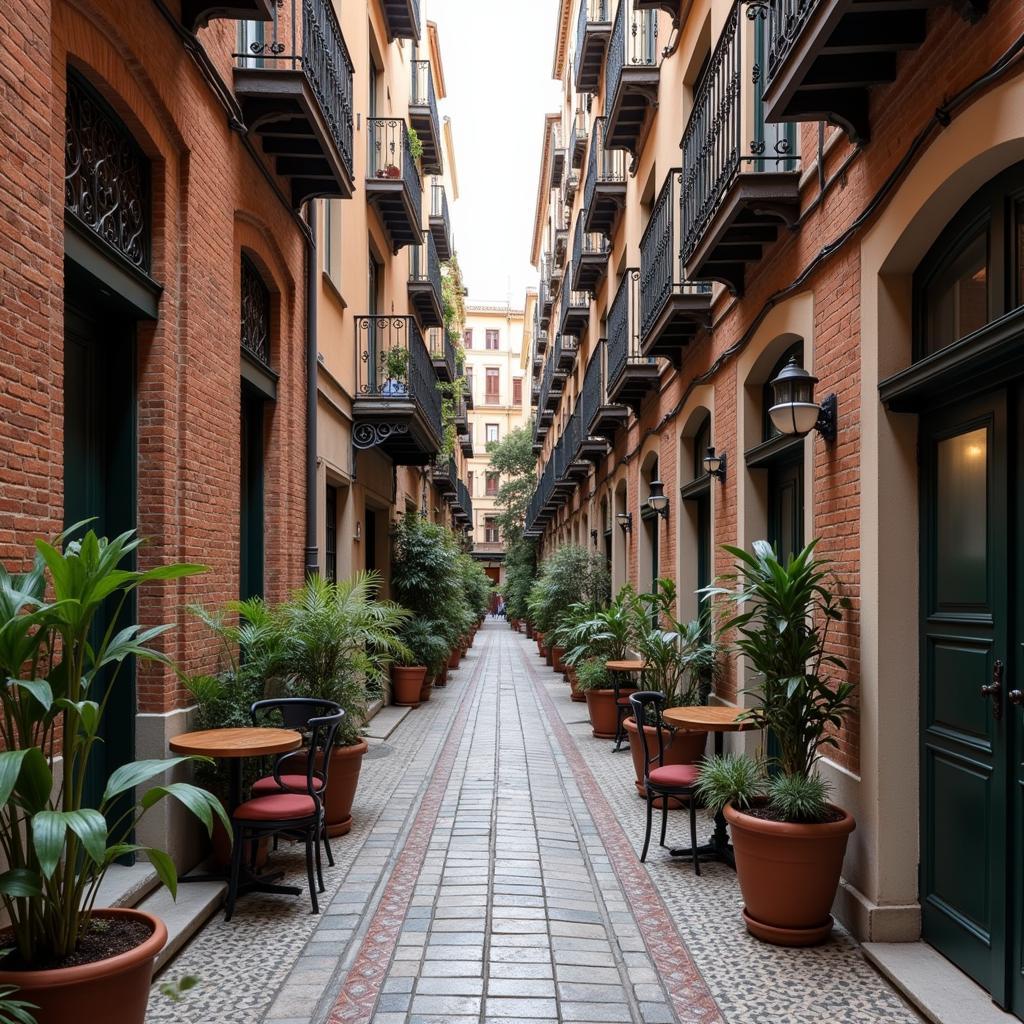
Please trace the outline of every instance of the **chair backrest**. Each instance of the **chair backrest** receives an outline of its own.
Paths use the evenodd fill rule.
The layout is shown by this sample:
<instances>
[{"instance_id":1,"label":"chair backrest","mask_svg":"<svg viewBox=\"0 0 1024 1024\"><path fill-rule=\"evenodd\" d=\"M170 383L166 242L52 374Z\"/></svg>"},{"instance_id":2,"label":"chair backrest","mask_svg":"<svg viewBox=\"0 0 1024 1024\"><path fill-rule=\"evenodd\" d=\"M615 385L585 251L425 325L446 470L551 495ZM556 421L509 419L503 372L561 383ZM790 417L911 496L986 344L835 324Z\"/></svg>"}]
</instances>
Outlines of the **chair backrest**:
<instances>
[{"instance_id":1,"label":"chair backrest","mask_svg":"<svg viewBox=\"0 0 1024 1024\"><path fill-rule=\"evenodd\" d=\"M640 691L630 695L629 699L632 710L643 757L645 779L653 765L656 761L660 767L664 753L662 709L665 705L665 695L657 691ZM655 753L644 728L645 723L656 726L655 732L657 739L657 752Z\"/></svg>"},{"instance_id":2,"label":"chair backrest","mask_svg":"<svg viewBox=\"0 0 1024 1024\"><path fill-rule=\"evenodd\" d=\"M306 790L318 803L328 786L331 757L338 730L346 712L335 702L324 699L306 698L273 698L255 702L251 708L252 721L257 725L263 720L277 718L282 726L299 730L306 735L307 743L302 749L281 755L275 762L273 773L278 785L286 789L281 780L282 775L292 773L287 770L289 762L305 760Z\"/></svg>"}]
</instances>

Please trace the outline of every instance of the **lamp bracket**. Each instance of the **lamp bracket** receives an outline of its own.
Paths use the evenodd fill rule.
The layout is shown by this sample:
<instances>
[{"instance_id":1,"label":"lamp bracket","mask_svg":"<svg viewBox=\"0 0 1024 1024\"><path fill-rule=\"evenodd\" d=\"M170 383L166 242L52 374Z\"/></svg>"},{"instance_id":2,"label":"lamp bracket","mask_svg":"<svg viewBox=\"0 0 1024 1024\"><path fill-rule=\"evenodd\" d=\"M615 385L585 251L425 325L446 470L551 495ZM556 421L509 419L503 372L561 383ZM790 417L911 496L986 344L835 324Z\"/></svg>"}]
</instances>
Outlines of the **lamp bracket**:
<instances>
[{"instance_id":1,"label":"lamp bracket","mask_svg":"<svg viewBox=\"0 0 1024 1024\"><path fill-rule=\"evenodd\" d=\"M821 402L819 413L815 428L827 443L831 444L835 441L837 433L838 415L838 402L836 393L832 393Z\"/></svg>"}]
</instances>

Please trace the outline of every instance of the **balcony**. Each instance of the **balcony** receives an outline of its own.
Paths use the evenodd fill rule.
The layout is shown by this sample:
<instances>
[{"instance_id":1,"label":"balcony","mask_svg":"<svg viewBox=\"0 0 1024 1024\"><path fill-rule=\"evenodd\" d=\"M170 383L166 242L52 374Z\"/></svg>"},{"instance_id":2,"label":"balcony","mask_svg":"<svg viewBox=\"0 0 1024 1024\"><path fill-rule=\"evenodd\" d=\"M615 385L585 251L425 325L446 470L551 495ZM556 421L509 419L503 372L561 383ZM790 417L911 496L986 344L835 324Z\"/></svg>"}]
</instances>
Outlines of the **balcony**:
<instances>
[{"instance_id":1,"label":"balcony","mask_svg":"<svg viewBox=\"0 0 1024 1024\"><path fill-rule=\"evenodd\" d=\"M442 438L441 398L430 356L415 320L407 316L361 316L356 318L357 391L353 406L353 445L360 450L376 448L399 465L426 465L440 449Z\"/></svg>"},{"instance_id":2,"label":"balcony","mask_svg":"<svg viewBox=\"0 0 1024 1024\"><path fill-rule=\"evenodd\" d=\"M623 151L616 149L607 149L605 145L605 118L596 118L591 136L583 204L584 230L588 233L600 233L611 239L619 214L625 205L626 189L625 161Z\"/></svg>"},{"instance_id":3,"label":"balcony","mask_svg":"<svg viewBox=\"0 0 1024 1024\"><path fill-rule=\"evenodd\" d=\"M657 108L660 72L657 11L638 9L634 0L619 0L605 67L605 108L607 124L607 147L625 149L632 154L635 163L647 128L648 112Z\"/></svg>"},{"instance_id":4,"label":"balcony","mask_svg":"<svg viewBox=\"0 0 1024 1024\"><path fill-rule=\"evenodd\" d=\"M565 464L563 470L563 478L573 482L574 486L586 481L590 474L592 463L583 456L583 437L578 409L574 409L566 425L563 435L564 443Z\"/></svg>"},{"instance_id":5,"label":"balcony","mask_svg":"<svg viewBox=\"0 0 1024 1024\"><path fill-rule=\"evenodd\" d=\"M408 284L408 295L411 306L415 311L423 328L441 327L444 323L440 263L432 234L424 230L422 243L411 248L410 255L410 268Z\"/></svg>"},{"instance_id":6,"label":"balcony","mask_svg":"<svg viewBox=\"0 0 1024 1024\"><path fill-rule=\"evenodd\" d=\"M546 331L550 325L553 302L553 295L550 284L550 256L545 256L542 261L542 272L538 297L539 322L541 329Z\"/></svg>"},{"instance_id":7,"label":"balcony","mask_svg":"<svg viewBox=\"0 0 1024 1024\"><path fill-rule=\"evenodd\" d=\"M742 294L746 265L760 261L765 247L775 242L780 225L793 226L799 213L799 174L793 126L768 125L764 122L757 88L752 81L752 60L743 55L740 4L735 3L709 62L707 74L695 97L693 108L683 136L682 220L683 224L682 259L687 280L719 280L735 295Z\"/></svg>"},{"instance_id":8,"label":"balcony","mask_svg":"<svg viewBox=\"0 0 1024 1024\"><path fill-rule=\"evenodd\" d=\"M593 294L607 270L611 247L606 237L599 233L588 233L583 231L583 217L581 213L577 218L574 236L572 259L572 271L569 279L573 289Z\"/></svg>"},{"instance_id":9,"label":"balcony","mask_svg":"<svg viewBox=\"0 0 1024 1024\"><path fill-rule=\"evenodd\" d=\"M389 42L396 39L420 40L420 7L419 0L380 0L385 19L389 36Z\"/></svg>"},{"instance_id":10,"label":"balcony","mask_svg":"<svg viewBox=\"0 0 1024 1024\"><path fill-rule=\"evenodd\" d=\"M580 175L579 170L573 167L571 163L566 165L561 184L560 199L564 212L571 208L578 190L580 179ZM567 218L568 214L566 211L565 215Z\"/></svg>"},{"instance_id":11,"label":"balcony","mask_svg":"<svg viewBox=\"0 0 1024 1024\"><path fill-rule=\"evenodd\" d=\"M440 326L431 329L428 334L430 353L435 372L439 380L446 383L452 383L456 378L456 362L454 346L444 327Z\"/></svg>"},{"instance_id":12,"label":"balcony","mask_svg":"<svg viewBox=\"0 0 1024 1024\"><path fill-rule=\"evenodd\" d=\"M558 257L557 249L546 257L549 267L549 282L550 294L553 296L559 290L561 283L563 271L562 260Z\"/></svg>"},{"instance_id":13,"label":"balcony","mask_svg":"<svg viewBox=\"0 0 1024 1024\"><path fill-rule=\"evenodd\" d=\"M606 403L603 391L603 377L602 366L605 348L604 340L595 348L586 369L582 388L576 409L579 416L581 435L581 457L597 465L603 460L609 449L609 443L619 426L626 422L628 411L620 406L620 414L617 418L609 415L610 406Z\"/></svg>"},{"instance_id":14,"label":"balcony","mask_svg":"<svg viewBox=\"0 0 1024 1024\"><path fill-rule=\"evenodd\" d=\"M409 103L409 119L412 128L416 131L423 148L421 163L424 173L440 174L443 170L441 129L431 65L429 60L416 60L411 62L412 81Z\"/></svg>"},{"instance_id":15,"label":"balcony","mask_svg":"<svg viewBox=\"0 0 1024 1024\"><path fill-rule=\"evenodd\" d=\"M464 481L460 479L456 482L456 503L453 508L453 515L457 522L463 525L468 525L472 523L473 518L472 503L468 488Z\"/></svg>"},{"instance_id":16,"label":"balcony","mask_svg":"<svg viewBox=\"0 0 1024 1024\"><path fill-rule=\"evenodd\" d=\"M573 122L568 150L570 164L573 168L582 169L586 154L586 149L589 132L590 117L588 111L582 107L576 111Z\"/></svg>"},{"instance_id":17,"label":"balcony","mask_svg":"<svg viewBox=\"0 0 1024 1024\"><path fill-rule=\"evenodd\" d=\"M449 261L452 257L454 248L446 190L443 184L433 183L431 187L431 204L429 220L429 228L433 237L438 256L441 261Z\"/></svg>"},{"instance_id":18,"label":"balcony","mask_svg":"<svg viewBox=\"0 0 1024 1024\"><path fill-rule=\"evenodd\" d=\"M446 497L455 497L457 490L458 474L454 456L448 456L438 455L431 465L431 480L440 493Z\"/></svg>"},{"instance_id":19,"label":"balcony","mask_svg":"<svg viewBox=\"0 0 1024 1024\"><path fill-rule=\"evenodd\" d=\"M878 5L856 0L769 0L768 8L767 43L766 78L763 94L766 121L773 122L827 121L842 128L855 145L869 141L869 89L896 80L898 53L918 47L925 40L928 9L936 5L928 0L907 0L898 4ZM976 0L963 6L969 18L983 10L984 2Z\"/></svg>"},{"instance_id":20,"label":"balcony","mask_svg":"<svg viewBox=\"0 0 1024 1024\"><path fill-rule=\"evenodd\" d=\"M575 66L576 70L576 90L580 93L596 94L599 89L607 48L612 32L610 8L613 0L581 0L577 22Z\"/></svg>"},{"instance_id":21,"label":"balcony","mask_svg":"<svg viewBox=\"0 0 1024 1024\"><path fill-rule=\"evenodd\" d=\"M208 25L209 21L215 19L268 22L273 20L274 0L231 0L219 3L208 0L181 0L181 23L189 31L193 33Z\"/></svg>"},{"instance_id":22,"label":"balcony","mask_svg":"<svg viewBox=\"0 0 1024 1024\"><path fill-rule=\"evenodd\" d=\"M465 404L464 399L461 398L455 401L453 420L457 435L460 437L467 437L471 434L467 410Z\"/></svg>"},{"instance_id":23,"label":"balcony","mask_svg":"<svg viewBox=\"0 0 1024 1024\"><path fill-rule=\"evenodd\" d=\"M554 366L554 373L568 374L572 372L575 365L578 353L578 343L576 338L560 333L556 338L553 354Z\"/></svg>"},{"instance_id":24,"label":"balcony","mask_svg":"<svg viewBox=\"0 0 1024 1024\"><path fill-rule=\"evenodd\" d=\"M551 163L549 184L552 189L557 188L561 180L565 164L565 152L562 142L561 126L556 122L551 125L550 132Z\"/></svg>"},{"instance_id":25,"label":"balcony","mask_svg":"<svg viewBox=\"0 0 1024 1024\"><path fill-rule=\"evenodd\" d=\"M472 410L474 407L474 399L472 387L470 382L467 378L463 384L462 398L467 410Z\"/></svg>"},{"instance_id":26,"label":"balcony","mask_svg":"<svg viewBox=\"0 0 1024 1024\"><path fill-rule=\"evenodd\" d=\"M559 320L562 336L571 336L575 338L586 332L589 326L590 314L590 293L585 291L576 291L566 285L562 288Z\"/></svg>"},{"instance_id":27,"label":"balcony","mask_svg":"<svg viewBox=\"0 0 1024 1024\"><path fill-rule=\"evenodd\" d=\"M420 245L422 238L421 216L422 188L419 172L411 156L407 126L405 120L372 118L366 121L368 144L366 191L368 203L373 206L390 237L395 254L406 245Z\"/></svg>"},{"instance_id":28,"label":"balcony","mask_svg":"<svg viewBox=\"0 0 1024 1024\"><path fill-rule=\"evenodd\" d=\"M460 436L459 439L460 448L464 458L469 459L474 457L474 448L471 433Z\"/></svg>"},{"instance_id":29,"label":"balcony","mask_svg":"<svg viewBox=\"0 0 1024 1024\"><path fill-rule=\"evenodd\" d=\"M289 181L292 206L296 208L312 197L351 197L353 193L353 64L330 0L290 0L275 7L273 22L268 32L259 21L260 31L244 53L234 53L233 87L250 133L259 137L264 151L273 162L277 174Z\"/></svg>"},{"instance_id":30,"label":"balcony","mask_svg":"<svg viewBox=\"0 0 1024 1024\"><path fill-rule=\"evenodd\" d=\"M683 351L699 330L710 326L711 285L707 282L690 282L685 277L680 257L681 235L680 206L682 171L676 167L670 171L659 195L641 242L640 290L641 294L641 343L643 355L666 356L677 368L681 363Z\"/></svg>"},{"instance_id":31,"label":"balcony","mask_svg":"<svg viewBox=\"0 0 1024 1024\"><path fill-rule=\"evenodd\" d=\"M659 370L655 358L643 355L640 343L640 270L626 269L608 315L607 380L607 395L612 402L627 405L637 416L646 397L658 388Z\"/></svg>"}]
</instances>

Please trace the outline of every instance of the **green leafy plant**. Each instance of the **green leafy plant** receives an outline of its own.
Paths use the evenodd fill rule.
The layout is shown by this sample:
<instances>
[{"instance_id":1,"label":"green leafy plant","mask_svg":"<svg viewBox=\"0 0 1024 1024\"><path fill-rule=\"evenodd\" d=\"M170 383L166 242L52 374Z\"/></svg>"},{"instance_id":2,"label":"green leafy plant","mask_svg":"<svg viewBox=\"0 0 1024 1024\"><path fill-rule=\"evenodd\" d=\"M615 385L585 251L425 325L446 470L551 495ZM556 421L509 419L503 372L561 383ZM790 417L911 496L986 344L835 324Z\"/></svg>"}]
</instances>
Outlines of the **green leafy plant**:
<instances>
[{"instance_id":1,"label":"green leafy plant","mask_svg":"<svg viewBox=\"0 0 1024 1024\"><path fill-rule=\"evenodd\" d=\"M417 163L421 160L423 153L423 144L415 128L410 127L407 129L410 152L413 161Z\"/></svg>"},{"instance_id":2,"label":"green leafy plant","mask_svg":"<svg viewBox=\"0 0 1024 1024\"><path fill-rule=\"evenodd\" d=\"M601 556L580 546L568 545L557 550L543 563L527 598L527 604L532 622L545 633L556 630L569 607L582 602L595 609L607 600L609 585L607 564Z\"/></svg>"},{"instance_id":3,"label":"green leafy plant","mask_svg":"<svg viewBox=\"0 0 1024 1024\"><path fill-rule=\"evenodd\" d=\"M37 1009L36 1005L14 997L18 990L15 986L0 986L0 1024L36 1024L36 1019L31 1011ZM0 957L10 951L0 951Z\"/></svg>"},{"instance_id":4,"label":"green leafy plant","mask_svg":"<svg viewBox=\"0 0 1024 1024\"><path fill-rule=\"evenodd\" d=\"M571 628L565 634L568 646L564 660L571 665L578 665L582 660L598 655L603 661L628 659L635 649L637 638L637 625L643 613L635 591L629 584L620 589L615 599L607 607L598 609Z\"/></svg>"},{"instance_id":5,"label":"green leafy plant","mask_svg":"<svg viewBox=\"0 0 1024 1024\"><path fill-rule=\"evenodd\" d=\"M705 759L701 768L696 790L707 808L716 813L730 803L739 808L748 808L766 795L766 775L762 765L747 755L714 755Z\"/></svg>"},{"instance_id":6,"label":"green leafy plant","mask_svg":"<svg viewBox=\"0 0 1024 1024\"><path fill-rule=\"evenodd\" d=\"M768 798L770 806L784 821L814 823L824 819L828 812L828 801L831 787L819 774L799 775L776 774L768 779Z\"/></svg>"},{"instance_id":7,"label":"green leafy plant","mask_svg":"<svg viewBox=\"0 0 1024 1024\"><path fill-rule=\"evenodd\" d=\"M27 965L59 962L73 952L90 921L99 886L110 865L121 856L143 852L171 893L176 895L177 877L172 859L163 851L134 844L130 838L144 814L166 796L178 800L211 831L215 814L230 828L219 800L200 787L179 782L156 785L136 797L135 790L179 764L200 759L182 757L132 762L114 770L95 804L86 796L91 757L102 739L104 717L117 677L128 659L168 664L168 659L153 643L171 627L122 623L132 595L143 588L203 572L202 565L173 564L140 571L128 568L141 542L131 531L109 540L88 531L78 540L70 539L86 524L78 524L52 544L38 539L33 569L26 574L13 574L0 565L0 672L8 681L2 692L3 716L0 727L0 845L8 867L0 876L0 892L18 956ZM62 756L62 780L55 785L54 759ZM113 609L107 628L98 629L103 609Z\"/></svg>"},{"instance_id":8,"label":"green leafy plant","mask_svg":"<svg viewBox=\"0 0 1024 1024\"><path fill-rule=\"evenodd\" d=\"M604 659L597 657L592 657L580 661L575 667L578 691L583 692L607 688L611 685L610 676L605 667Z\"/></svg>"},{"instance_id":9,"label":"green leafy plant","mask_svg":"<svg viewBox=\"0 0 1024 1024\"><path fill-rule=\"evenodd\" d=\"M405 348L396 345L386 349L384 353L384 373L386 380L401 383L407 383L409 351Z\"/></svg>"},{"instance_id":10,"label":"green leafy plant","mask_svg":"<svg viewBox=\"0 0 1024 1024\"><path fill-rule=\"evenodd\" d=\"M176 1003L181 1002L185 994L199 985L199 980L196 976L186 975L172 981L162 982L159 987L160 993L171 1001Z\"/></svg>"},{"instance_id":11,"label":"green leafy plant","mask_svg":"<svg viewBox=\"0 0 1024 1024\"><path fill-rule=\"evenodd\" d=\"M417 616L408 618L400 630L400 638L408 650L399 660L400 664L408 666L423 666L427 668L428 676L434 676L441 670L449 654L449 645L436 621L425 619Z\"/></svg>"}]
</instances>

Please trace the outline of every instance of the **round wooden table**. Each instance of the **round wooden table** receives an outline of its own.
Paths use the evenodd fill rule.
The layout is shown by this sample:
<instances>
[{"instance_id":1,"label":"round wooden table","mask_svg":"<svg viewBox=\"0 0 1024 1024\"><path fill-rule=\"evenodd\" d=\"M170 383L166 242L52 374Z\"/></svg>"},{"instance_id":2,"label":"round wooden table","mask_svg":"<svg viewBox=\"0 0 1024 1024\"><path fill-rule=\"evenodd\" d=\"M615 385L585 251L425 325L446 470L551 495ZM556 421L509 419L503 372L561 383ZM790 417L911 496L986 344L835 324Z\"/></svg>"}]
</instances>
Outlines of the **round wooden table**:
<instances>
[{"instance_id":1,"label":"round wooden table","mask_svg":"<svg viewBox=\"0 0 1024 1024\"><path fill-rule=\"evenodd\" d=\"M714 733L716 757L724 753L724 733L737 732L756 728L752 722L740 718L748 709L731 706L716 705L712 706L689 706L670 708L663 711L663 719L671 726L691 731L706 731ZM735 868L735 861L732 848L728 840L727 824L723 812L719 811L715 816L715 829L710 842L697 848L697 855L703 860L721 860ZM669 851L672 856L692 857L692 848L676 848Z\"/></svg>"},{"instance_id":2,"label":"round wooden table","mask_svg":"<svg viewBox=\"0 0 1024 1024\"><path fill-rule=\"evenodd\" d=\"M301 748L303 740L300 732L291 729L260 727L242 727L203 730L180 734L169 741L170 748L174 753L203 756L228 761L230 765L230 813L242 803L242 763L246 758L268 756L290 752ZM281 870L257 876L243 866L238 893L255 891L288 895L300 895L303 890L298 887L272 884L284 874ZM180 882L223 881L227 879L227 872L189 874L180 878Z\"/></svg>"},{"instance_id":3,"label":"round wooden table","mask_svg":"<svg viewBox=\"0 0 1024 1024\"><path fill-rule=\"evenodd\" d=\"M605 662L605 667L609 672L625 674L637 673L640 677L640 684L639 689L643 690L643 674L647 668L647 662L643 660L610 660ZM623 725L624 720L628 715L628 703L625 707L620 703L619 688L617 682L613 682L613 686L617 711L617 726L613 752L619 751L626 734Z\"/></svg>"}]
</instances>

